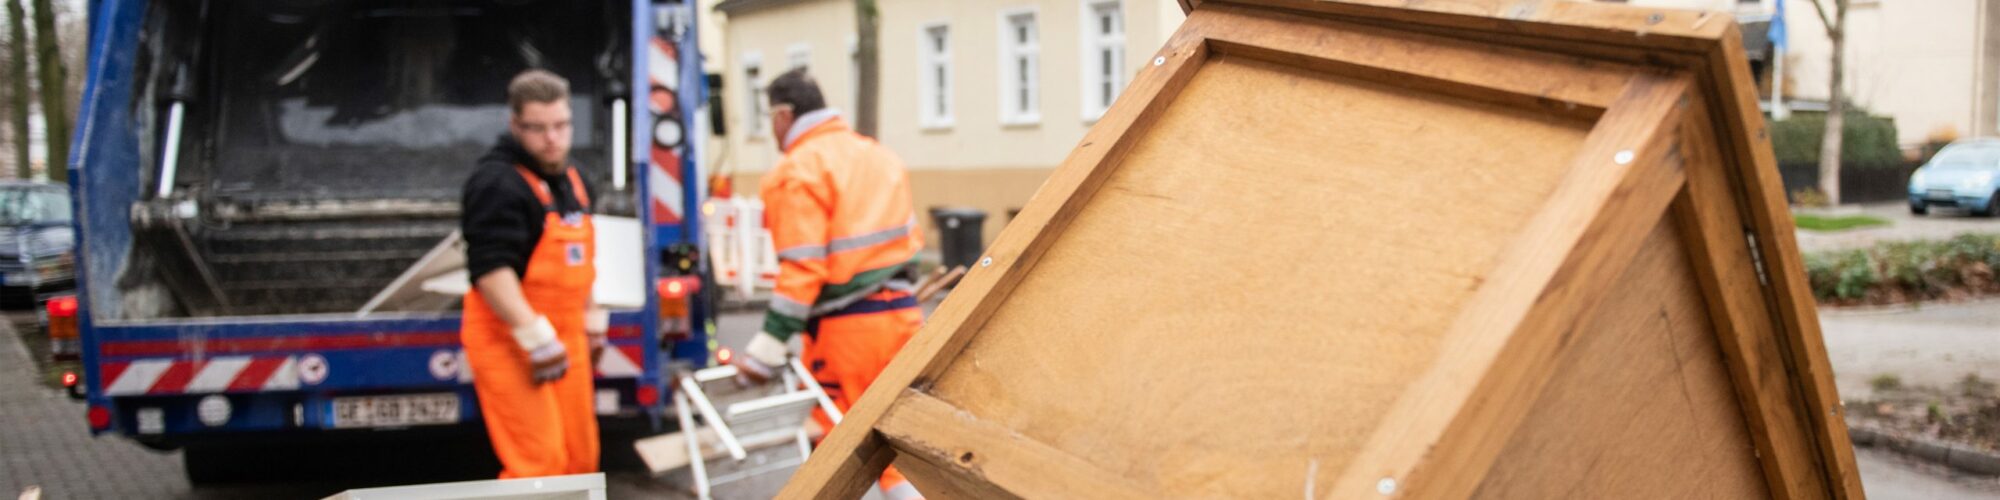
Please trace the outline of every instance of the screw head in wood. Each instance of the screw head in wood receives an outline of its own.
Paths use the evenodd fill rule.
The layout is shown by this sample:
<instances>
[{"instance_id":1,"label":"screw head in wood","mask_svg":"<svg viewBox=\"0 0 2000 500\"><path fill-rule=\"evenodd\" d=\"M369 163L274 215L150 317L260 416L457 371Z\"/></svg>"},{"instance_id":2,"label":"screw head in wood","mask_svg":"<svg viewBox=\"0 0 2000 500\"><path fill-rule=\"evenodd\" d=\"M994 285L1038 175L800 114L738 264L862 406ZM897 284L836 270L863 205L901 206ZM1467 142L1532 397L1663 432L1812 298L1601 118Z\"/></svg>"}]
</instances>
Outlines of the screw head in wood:
<instances>
[{"instance_id":1,"label":"screw head in wood","mask_svg":"<svg viewBox=\"0 0 2000 500\"><path fill-rule=\"evenodd\" d=\"M1646 21L1649 25L1661 23L1664 19L1664 15L1656 13L1649 16Z\"/></svg>"},{"instance_id":2,"label":"screw head in wood","mask_svg":"<svg viewBox=\"0 0 2000 500\"><path fill-rule=\"evenodd\" d=\"M1396 481L1392 478L1383 478L1377 482L1377 492L1383 495L1392 495L1395 491L1397 486Z\"/></svg>"},{"instance_id":3,"label":"screw head in wood","mask_svg":"<svg viewBox=\"0 0 2000 500\"><path fill-rule=\"evenodd\" d=\"M990 267L993 261L992 257L984 257L980 262L981 267Z\"/></svg>"},{"instance_id":4,"label":"screw head in wood","mask_svg":"<svg viewBox=\"0 0 2000 500\"><path fill-rule=\"evenodd\" d=\"M1628 165L1634 160L1634 154L1630 149L1617 152L1614 156L1614 161L1620 165Z\"/></svg>"},{"instance_id":5,"label":"screw head in wood","mask_svg":"<svg viewBox=\"0 0 2000 500\"><path fill-rule=\"evenodd\" d=\"M1161 66L1166 62L1166 58L1163 56L1159 56L1154 59L1153 64L1155 66Z\"/></svg>"}]
</instances>

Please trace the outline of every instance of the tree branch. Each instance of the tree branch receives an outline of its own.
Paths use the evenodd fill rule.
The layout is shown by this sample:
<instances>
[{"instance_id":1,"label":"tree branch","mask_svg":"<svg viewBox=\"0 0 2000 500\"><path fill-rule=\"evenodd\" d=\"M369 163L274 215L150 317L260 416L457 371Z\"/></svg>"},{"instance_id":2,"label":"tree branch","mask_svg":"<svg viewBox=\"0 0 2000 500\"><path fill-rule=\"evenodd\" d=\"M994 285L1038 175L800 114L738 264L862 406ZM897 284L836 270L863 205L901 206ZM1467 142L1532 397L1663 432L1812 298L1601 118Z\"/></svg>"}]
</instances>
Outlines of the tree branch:
<instances>
[{"instance_id":1,"label":"tree branch","mask_svg":"<svg viewBox=\"0 0 2000 500\"><path fill-rule=\"evenodd\" d=\"M1833 19L1828 13L1821 0L1808 0L1812 5L1829 34L1837 34L1842 28L1842 26L1836 25ZM1843 3L1847 0L1831 0L1837 3ZM1786 0L1776 0L1780 2ZM1842 24L1844 24L1844 18Z\"/></svg>"}]
</instances>

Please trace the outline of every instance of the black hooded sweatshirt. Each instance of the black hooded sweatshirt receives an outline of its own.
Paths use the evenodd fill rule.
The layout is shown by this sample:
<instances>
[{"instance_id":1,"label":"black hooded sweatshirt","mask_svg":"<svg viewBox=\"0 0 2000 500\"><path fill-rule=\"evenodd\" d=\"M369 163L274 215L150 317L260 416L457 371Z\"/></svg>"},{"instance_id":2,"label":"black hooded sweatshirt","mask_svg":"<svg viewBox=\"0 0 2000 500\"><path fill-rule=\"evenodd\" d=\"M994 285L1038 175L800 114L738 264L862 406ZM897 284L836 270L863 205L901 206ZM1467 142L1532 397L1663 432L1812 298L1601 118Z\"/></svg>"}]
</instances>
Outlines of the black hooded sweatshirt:
<instances>
[{"instance_id":1,"label":"black hooded sweatshirt","mask_svg":"<svg viewBox=\"0 0 2000 500\"><path fill-rule=\"evenodd\" d=\"M569 178L564 172L551 175L534 169L535 159L510 135L502 133L496 145L478 160L478 165L464 185L462 201L461 229L466 245L469 277L475 282L486 273L502 267L509 267L525 278L530 257L541 238L547 211L532 189L516 170L516 166L528 166L548 184L557 210L566 215L584 211L570 186ZM596 200L599 195L586 180L584 187L589 199Z\"/></svg>"}]
</instances>

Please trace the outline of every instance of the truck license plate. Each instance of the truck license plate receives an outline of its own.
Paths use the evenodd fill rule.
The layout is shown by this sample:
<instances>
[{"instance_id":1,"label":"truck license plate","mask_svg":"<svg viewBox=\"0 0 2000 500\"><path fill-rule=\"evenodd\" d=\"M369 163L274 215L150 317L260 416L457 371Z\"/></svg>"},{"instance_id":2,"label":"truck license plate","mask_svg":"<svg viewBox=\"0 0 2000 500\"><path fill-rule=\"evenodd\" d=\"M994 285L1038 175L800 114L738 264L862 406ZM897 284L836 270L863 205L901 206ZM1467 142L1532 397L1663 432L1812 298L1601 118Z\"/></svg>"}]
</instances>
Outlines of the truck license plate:
<instances>
[{"instance_id":1,"label":"truck license plate","mask_svg":"<svg viewBox=\"0 0 2000 500\"><path fill-rule=\"evenodd\" d=\"M424 394L416 395L334 398L333 403L333 428L392 427L418 425L452 424L458 421L460 414L460 400L455 394Z\"/></svg>"}]
</instances>

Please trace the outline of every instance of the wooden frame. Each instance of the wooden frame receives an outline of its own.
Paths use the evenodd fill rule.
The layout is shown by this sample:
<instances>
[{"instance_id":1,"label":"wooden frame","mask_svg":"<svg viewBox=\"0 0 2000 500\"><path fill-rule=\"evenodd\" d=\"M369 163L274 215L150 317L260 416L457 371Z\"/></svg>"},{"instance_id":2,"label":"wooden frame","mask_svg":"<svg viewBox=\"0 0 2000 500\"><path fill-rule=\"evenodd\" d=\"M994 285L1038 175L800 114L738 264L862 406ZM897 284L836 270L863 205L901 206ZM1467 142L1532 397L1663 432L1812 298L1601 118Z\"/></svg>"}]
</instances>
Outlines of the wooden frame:
<instances>
[{"instance_id":1,"label":"wooden frame","mask_svg":"<svg viewBox=\"0 0 2000 500\"><path fill-rule=\"evenodd\" d=\"M1682 233L1769 493L1780 498L1861 497L1859 481L1761 117L1758 113L1734 23L1725 16L1605 5L1492 0L1440 3L1381 0L1182 0L1190 18L1090 131L961 284L785 489L783 498L856 498L891 461L949 480L950 494L1002 497L1156 497L1161 495L1008 428L979 419L928 393L1200 70L1216 57L1241 57L1592 122L1588 135L1552 194L1514 238L1441 339L1436 358L1396 401L1324 494L1336 497L1389 496L1456 498L1472 495L1568 349L1583 318L1637 254L1653 222L1666 218Z\"/></svg>"}]
</instances>

